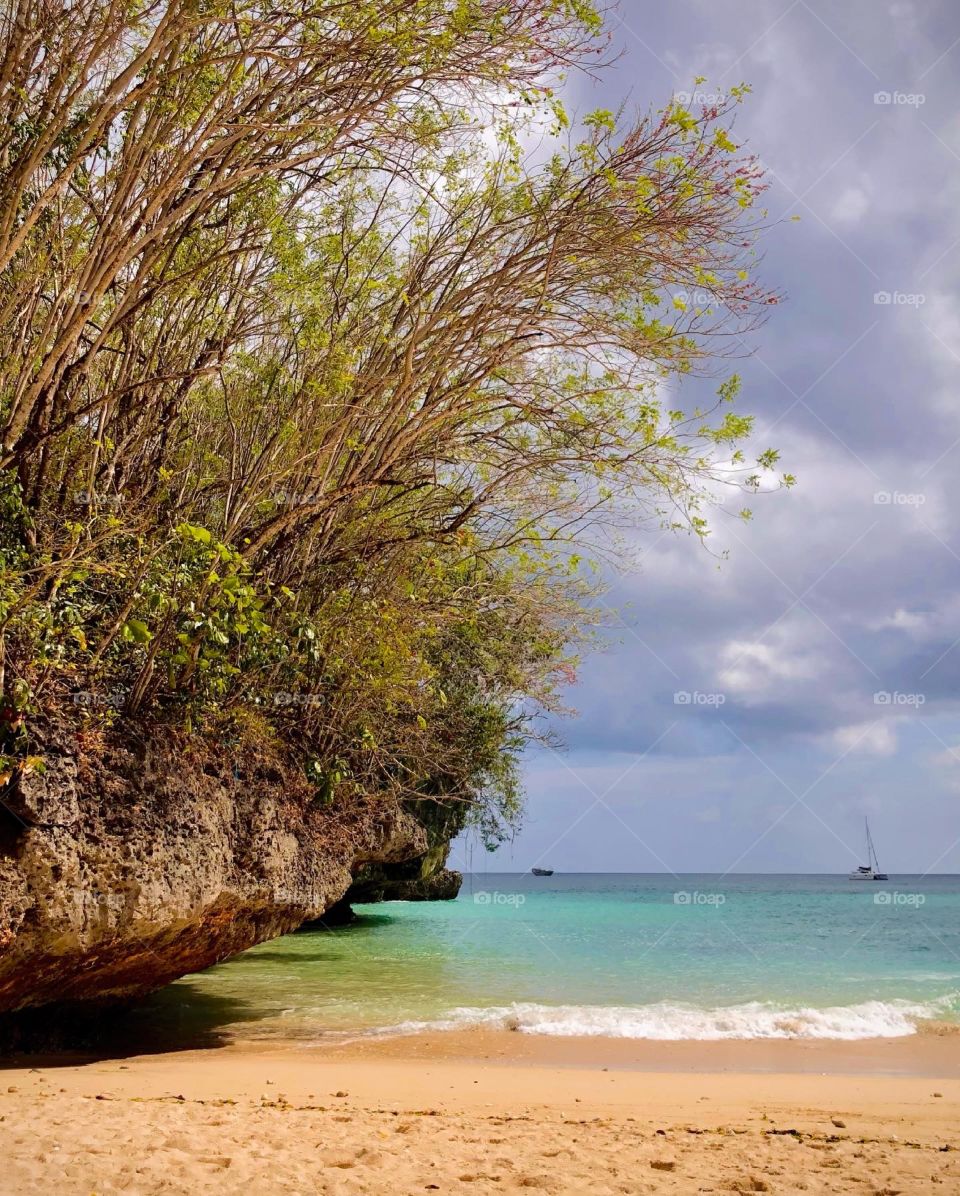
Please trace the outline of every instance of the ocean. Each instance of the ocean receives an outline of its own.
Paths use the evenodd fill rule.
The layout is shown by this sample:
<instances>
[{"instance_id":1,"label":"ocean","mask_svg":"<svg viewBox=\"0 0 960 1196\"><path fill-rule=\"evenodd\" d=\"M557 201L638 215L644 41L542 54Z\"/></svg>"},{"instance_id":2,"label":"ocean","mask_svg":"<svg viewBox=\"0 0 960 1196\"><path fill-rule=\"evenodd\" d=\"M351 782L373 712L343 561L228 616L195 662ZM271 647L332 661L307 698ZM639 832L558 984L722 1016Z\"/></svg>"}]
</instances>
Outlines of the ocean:
<instances>
[{"instance_id":1,"label":"ocean","mask_svg":"<svg viewBox=\"0 0 960 1196\"><path fill-rule=\"evenodd\" d=\"M859 1039L913 1034L924 1020L960 1021L960 876L892 876L888 882L853 882L838 876L762 875L565 874L537 879L529 874L473 873L454 902L358 905L356 923L332 930L309 929L263 944L201 974L182 979L153 998L147 1012L189 1023L193 1017L239 1038L315 1041L431 1029L507 1027L532 1034L605 1036L657 1040L779 1038Z\"/></svg>"}]
</instances>

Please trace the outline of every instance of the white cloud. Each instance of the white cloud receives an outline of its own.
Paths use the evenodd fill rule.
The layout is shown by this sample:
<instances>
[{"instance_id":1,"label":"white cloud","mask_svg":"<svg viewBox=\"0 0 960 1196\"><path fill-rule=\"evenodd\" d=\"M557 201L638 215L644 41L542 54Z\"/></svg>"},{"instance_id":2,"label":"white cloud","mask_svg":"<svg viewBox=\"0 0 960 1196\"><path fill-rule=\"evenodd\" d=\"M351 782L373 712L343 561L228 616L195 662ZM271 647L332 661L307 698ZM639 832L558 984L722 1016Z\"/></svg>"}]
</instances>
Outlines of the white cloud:
<instances>
[{"instance_id":1,"label":"white cloud","mask_svg":"<svg viewBox=\"0 0 960 1196\"><path fill-rule=\"evenodd\" d=\"M892 615L883 616L868 624L869 628L874 631L895 630L904 632L912 637L920 637L930 630L932 615L928 612L919 612L911 611L901 607L896 609Z\"/></svg>"},{"instance_id":2,"label":"white cloud","mask_svg":"<svg viewBox=\"0 0 960 1196\"><path fill-rule=\"evenodd\" d=\"M927 334L926 340L933 357L952 371L954 378L957 365L960 360L960 317L958 313L955 295L937 291L924 295L924 301L918 311ZM956 410L956 397L955 388L951 388L951 393L944 398L949 401L952 411Z\"/></svg>"},{"instance_id":3,"label":"white cloud","mask_svg":"<svg viewBox=\"0 0 960 1196\"><path fill-rule=\"evenodd\" d=\"M695 814L695 818L698 822L705 823L716 823L720 821L723 816L723 812L718 805L713 805L699 811Z\"/></svg>"},{"instance_id":4,"label":"white cloud","mask_svg":"<svg viewBox=\"0 0 960 1196\"><path fill-rule=\"evenodd\" d=\"M878 756L891 756L896 752L898 741L896 732L892 722L853 724L838 728L831 736L832 743L839 750L846 753L855 753Z\"/></svg>"},{"instance_id":5,"label":"white cloud","mask_svg":"<svg viewBox=\"0 0 960 1196\"><path fill-rule=\"evenodd\" d=\"M760 642L733 640L720 651L724 666L717 678L726 687L745 694L761 694L769 691L776 682L812 677L812 661L808 658L792 655L789 649L782 645L776 647Z\"/></svg>"},{"instance_id":6,"label":"white cloud","mask_svg":"<svg viewBox=\"0 0 960 1196\"><path fill-rule=\"evenodd\" d=\"M942 751L934 753L929 760L938 768L960 771L960 743L951 747L949 746Z\"/></svg>"},{"instance_id":7,"label":"white cloud","mask_svg":"<svg viewBox=\"0 0 960 1196\"><path fill-rule=\"evenodd\" d=\"M853 225L858 224L871 207L871 199L867 192L859 186L853 185L844 188L833 203L830 211L831 217L835 222L845 225Z\"/></svg>"},{"instance_id":8,"label":"white cloud","mask_svg":"<svg viewBox=\"0 0 960 1196\"><path fill-rule=\"evenodd\" d=\"M960 744L946 747L943 751L935 752L928 757L928 763L932 768L937 777L937 783L951 793L960 793Z\"/></svg>"}]
</instances>

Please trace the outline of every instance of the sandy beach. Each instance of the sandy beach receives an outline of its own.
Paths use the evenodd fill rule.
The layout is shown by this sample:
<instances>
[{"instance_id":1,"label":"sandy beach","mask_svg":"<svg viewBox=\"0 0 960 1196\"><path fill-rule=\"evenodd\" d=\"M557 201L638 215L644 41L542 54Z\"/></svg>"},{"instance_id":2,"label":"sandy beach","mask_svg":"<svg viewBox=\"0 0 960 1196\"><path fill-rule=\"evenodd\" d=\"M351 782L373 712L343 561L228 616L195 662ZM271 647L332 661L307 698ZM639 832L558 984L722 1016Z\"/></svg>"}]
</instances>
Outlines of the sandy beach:
<instances>
[{"instance_id":1,"label":"sandy beach","mask_svg":"<svg viewBox=\"0 0 960 1196\"><path fill-rule=\"evenodd\" d=\"M960 1038L935 1034L864 1042L625 1043L607 1039L554 1039L490 1032L369 1040L331 1047L237 1044L222 1048L94 1060L29 1057L8 1061L0 1080L0 1146L5 1164L0 1190L8 1194L219 1193L570 1193L862 1193L868 1196L960 1191Z\"/></svg>"}]
</instances>

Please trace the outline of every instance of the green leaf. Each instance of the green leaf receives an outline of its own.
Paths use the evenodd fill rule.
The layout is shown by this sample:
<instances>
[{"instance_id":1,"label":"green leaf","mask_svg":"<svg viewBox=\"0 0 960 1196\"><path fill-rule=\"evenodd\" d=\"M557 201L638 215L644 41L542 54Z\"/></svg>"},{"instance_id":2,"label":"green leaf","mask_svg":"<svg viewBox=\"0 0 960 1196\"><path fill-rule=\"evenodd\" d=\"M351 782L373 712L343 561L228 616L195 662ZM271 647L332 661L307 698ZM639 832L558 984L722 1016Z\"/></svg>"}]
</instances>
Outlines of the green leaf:
<instances>
[{"instance_id":1,"label":"green leaf","mask_svg":"<svg viewBox=\"0 0 960 1196\"><path fill-rule=\"evenodd\" d=\"M191 539L197 542L208 546L212 544L213 540L213 536L209 530L199 526L186 523L181 523L177 529L178 533L186 539Z\"/></svg>"},{"instance_id":2,"label":"green leaf","mask_svg":"<svg viewBox=\"0 0 960 1196\"><path fill-rule=\"evenodd\" d=\"M152 639L152 635L147 624L140 620L136 619L128 619L124 624L122 630L123 638L138 643L145 643Z\"/></svg>"}]
</instances>

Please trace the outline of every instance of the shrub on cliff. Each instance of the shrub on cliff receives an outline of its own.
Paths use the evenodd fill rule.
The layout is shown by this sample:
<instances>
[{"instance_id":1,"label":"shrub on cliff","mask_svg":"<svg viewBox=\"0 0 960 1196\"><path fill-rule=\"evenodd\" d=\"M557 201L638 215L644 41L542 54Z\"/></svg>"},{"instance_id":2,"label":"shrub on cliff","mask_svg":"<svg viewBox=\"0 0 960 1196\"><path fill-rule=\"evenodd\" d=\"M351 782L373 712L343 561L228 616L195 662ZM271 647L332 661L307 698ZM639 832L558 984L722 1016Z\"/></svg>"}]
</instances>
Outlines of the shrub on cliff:
<instances>
[{"instance_id":1,"label":"shrub on cliff","mask_svg":"<svg viewBox=\"0 0 960 1196\"><path fill-rule=\"evenodd\" d=\"M762 172L732 139L732 114L745 92L693 113L675 101L626 125L599 111L572 126L553 92L560 71L604 57L600 17L585 0L387 0L383 2L211 0L17 0L3 14L0 212L0 627L7 770L29 757L31 711L72 700L85 720L176 719L208 735L264 733L290 744L325 801L361 788L469 801L491 834L518 809L515 761L537 711L555 703L589 619L577 544L611 504L702 533L704 494L718 478L714 452L751 473L736 449L751 423L729 410L737 380L723 381L713 412L668 410L664 381L709 366L724 333L743 334L774 299L748 276ZM553 137L555 154L529 148L532 130Z\"/></svg>"}]
</instances>

